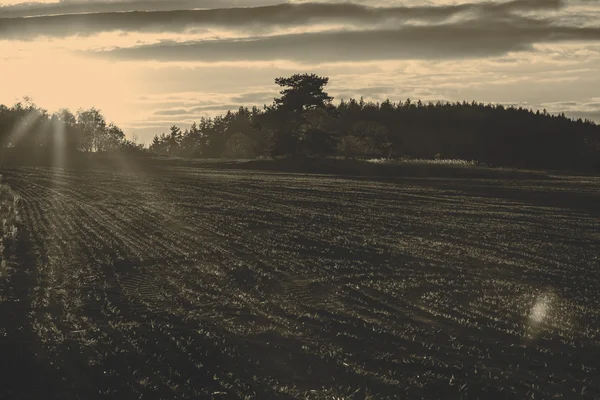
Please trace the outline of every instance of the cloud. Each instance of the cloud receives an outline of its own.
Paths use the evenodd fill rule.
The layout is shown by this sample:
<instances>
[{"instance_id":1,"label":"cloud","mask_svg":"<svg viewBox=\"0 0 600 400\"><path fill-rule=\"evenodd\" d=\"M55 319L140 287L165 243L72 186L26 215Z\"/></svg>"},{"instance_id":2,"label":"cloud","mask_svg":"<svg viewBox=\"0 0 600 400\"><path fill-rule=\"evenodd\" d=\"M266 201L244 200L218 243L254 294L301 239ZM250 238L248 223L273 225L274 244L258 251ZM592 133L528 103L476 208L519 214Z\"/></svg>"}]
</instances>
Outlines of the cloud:
<instances>
[{"instance_id":1,"label":"cloud","mask_svg":"<svg viewBox=\"0 0 600 400\"><path fill-rule=\"evenodd\" d=\"M277 94L275 90L270 92L252 92L233 97L231 100L234 102L238 102L244 104L250 103L251 104L256 104L264 102L271 102Z\"/></svg>"},{"instance_id":2,"label":"cloud","mask_svg":"<svg viewBox=\"0 0 600 400\"><path fill-rule=\"evenodd\" d=\"M286 60L310 63L371 60L430 59L476 58L502 55L511 52L532 50L535 43L574 41L600 41L600 28L582 28L558 26L540 21L520 19L512 22L475 22L425 26L408 26L398 29L387 29L363 31L343 31L304 33L231 40L219 40L179 43L167 43L108 51L88 52L87 54L119 60L194 61L214 62L225 61L241 61Z\"/></svg>"},{"instance_id":3,"label":"cloud","mask_svg":"<svg viewBox=\"0 0 600 400\"><path fill-rule=\"evenodd\" d=\"M189 30L214 27L241 30L245 29L254 32L268 32L284 26L305 26L316 23L344 23L366 27L385 24L392 26L414 20L436 23L442 22L452 17L463 15L475 14L488 20L505 18L512 13L520 11L556 9L562 8L564 4L561 0L514 0L503 3L470 3L444 6L390 7L372 7L348 3L332 3L279 4L258 7L187 10L115 12L100 12L81 14L69 14L20 18L0 18L0 34L3 38L32 39L42 36L63 37L78 35L88 35L112 31L135 32L184 32ZM100 6L129 4L138 2L127 2L125 3L91 3ZM156 1L148 4L162 5L164 2Z\"/></svg>"},{"instance_id":4,"label":"cloud","mask_svg":"<svg viewBox=\"0 0 600 400\"><path fill-rule=\"evenodd\" d=\"M577 119L581 118L583 120L589 120L594 121L600 124L600 110L594 111L578 111L565 110L561 111L556 111L552 113L558 114L564 112L566 116L573 119Z\"/></svg>"},{"instance_id":5,"label":"cloud","mask_svg":"<svg viewBox=\"0 0 600 400\"><path fill-rule=\"evenodd\" d=\"M541 106L553 112L578 112L596 114L600 113L600 102L596 102L594 101L590 102L570 101L560 101L558 102L550 102L542 103Z\"/></svg>"},{"instance_id":6,"label":"cloud","mask_svg":"<svg viewBox=\"0 0 600 400\"><path fill-rule=\"evenodd\" d=\"M156 115L166 116L177 115L185 115L196 114L200 112L209 111L231 110L235 110L239 108L240 104L236 105L230 104L218 104L214 105L208 105L195 107L187 109L172 109L158 110L153 113Z\"/></svg>"},{"instance_id":7,"label":"cloud","mask_svg":"<svg viewBox=\"0 0 600 400\"><path fill-rule=\"evenodd\" d=\"M19 4L0 6L0 16L10 18L66 14L101 13L112 13L134 11L160 11L194 9L203 9L237 7L247 7L277 4L283 2L278 0L137 0L107 1L90 0L86 1L76 0L61 0L61 1L46 3L36 2L23 2Z\"/></svg>"},{"instance_id":8,"label":"cloud","mask_svg":"<svg viewBox=\"0 0 600 400\"><path fill-rule=\"evenodd\" d=\"M555 107L566 107L577 106L581 104L581 103L576 102L572 101L568 101L566 102L561 102L547 103L543 104L544 106L551 105Z\"/></svg>"},{"instance_id":9,"label":"cloud","mask_svg":"<svg viewBox=\"0 0 600 400\"><path fill-rule=\"evenodd\" d=\"M341 90L337 90L338 96L342 96L355 95L356 93L360 93L359 98L360 96L369 97L377 97L377 96L381 97L394 92L394 88L387 86L374 86L370 87L363 87Z\"/></svg>"},{"instance_id":10,"label":"cloud","mask_svg":"<svg viewBox=\"0 0 600 400\"><path fill-rule=\"evenodd\" d=\"M164 110L158 110L153 113L156 115L163 115L161 116L170 115L183 115L188 114L189 111L186 109L166 109Z\"/></svg>"}]
</instances>

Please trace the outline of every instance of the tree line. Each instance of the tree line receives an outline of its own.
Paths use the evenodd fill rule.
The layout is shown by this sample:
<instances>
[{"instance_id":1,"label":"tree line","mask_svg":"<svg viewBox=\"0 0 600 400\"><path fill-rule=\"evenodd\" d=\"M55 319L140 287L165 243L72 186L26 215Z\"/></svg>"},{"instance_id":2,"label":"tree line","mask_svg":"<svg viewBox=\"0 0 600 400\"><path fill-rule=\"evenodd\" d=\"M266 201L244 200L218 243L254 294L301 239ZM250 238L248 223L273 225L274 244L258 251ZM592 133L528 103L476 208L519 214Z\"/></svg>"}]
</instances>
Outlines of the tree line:
<instances>
[{"instance_id":1,"label":"tree line","mask_svg":"<svg viewBox=\"0 0 600 400\"><path fill-rule=\"evenodd\" d=\"M51 114L27 101L18 103L11 107L0 105L0 149L10 149L28 154L51 154L56 148L68 153L146 152L170 156L201 158L309 157L384 158L431 158L435 157L472 160L494 166L542 168L600 168L600 126L589 120L567 118L564 114L552 115L545 110L535 111L521 107L475 102L443 102L399 101L367 102L362 99L343 100L335 105L325 90L329 78L313 74L299 74L286 78L278 78L274 81L280 88L280 97L275 98L272 104L259 107L243 107L215 117L204 117L184 130L173 125L168 132L155 136L148 148L126 139L123 131L114 124L108 123L97 108L74 112L64 109Z\"/></svg>"},{"instance_id":2,"label":"tree line","mask_svg":"<svg viewBox=\"0 0 600 400\"><path fill-rule=\"evenodd\" d=\"M74 113L67 109L63 109L51 114L46 110L36 106L29 98L23 100L12 106L0 105L0 149L10 149L20 154L37 155L50 154L55 150L59 150L64 154L79 152L141 151L143 146L126 139L124 132L115 123L108 123L97 108L81 109Z\"/></svg>"},{"instance_id":3,"label":"tree line","mask_svg":"<svg viewBox=\"0 0 600 400\"><path fill-rule=\"evenodd\" d=\"M213 118L202 118L183 131L178 126L172 126L169 133L154 137L149 149L155 153L175 156L209 158L252 158L260 156L326 156L395 158L400 157L427 158L437 157L473 160L490 165L545 168L600 167L600 126L591 120L571 119L562 114L554 116L545 110L535 111L521 107L475 102L442 102L400 101L366 102L362 99L343 100L337 105L332 103L333 98L324 91L329 79L309 73L285 78L276 78L275 83L281 87L281 96L261 109L244 107Z\"/></svg>"}]
</instances>

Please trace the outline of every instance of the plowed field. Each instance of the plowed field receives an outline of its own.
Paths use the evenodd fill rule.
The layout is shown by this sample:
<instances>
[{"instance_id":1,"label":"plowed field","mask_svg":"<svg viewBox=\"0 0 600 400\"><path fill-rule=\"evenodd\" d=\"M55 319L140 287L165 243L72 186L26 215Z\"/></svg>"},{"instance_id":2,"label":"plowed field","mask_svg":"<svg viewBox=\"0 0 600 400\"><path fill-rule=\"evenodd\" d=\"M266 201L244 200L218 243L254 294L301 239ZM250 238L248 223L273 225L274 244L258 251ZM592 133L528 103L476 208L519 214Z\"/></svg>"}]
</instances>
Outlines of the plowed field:
<instances>
[{"instance_id":1,"label":"plowed field","mask_svg":"<svg viewBox=\"0 0 600 400\"><path fill-rule=\"evenodd\" d=\"M0 340L4 354L0 398L262 398L551 398L600 398L600 179L565 177L546 180L374 179L171 167L140 174L26 168L2 170L3 180L19 198L21 225L18 250L0 284Z\"/></svg>"}]
</instances>

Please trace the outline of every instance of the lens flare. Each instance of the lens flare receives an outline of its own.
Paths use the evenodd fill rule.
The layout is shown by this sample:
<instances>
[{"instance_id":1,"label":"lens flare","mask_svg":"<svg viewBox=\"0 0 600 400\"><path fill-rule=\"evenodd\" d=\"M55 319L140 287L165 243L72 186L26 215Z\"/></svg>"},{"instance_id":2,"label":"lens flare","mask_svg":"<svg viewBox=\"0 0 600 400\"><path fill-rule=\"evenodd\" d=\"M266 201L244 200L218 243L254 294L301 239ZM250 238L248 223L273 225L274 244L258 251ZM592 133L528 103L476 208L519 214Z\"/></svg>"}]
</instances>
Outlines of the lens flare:
<instances>
[{"instance_id":1,"label":"lens flare","mask_svg":"<svg viewBox=\"0 0 600 400\"><path fill-rule=\"evenodd\" d=\"M550 307L551 299L547 294L539 295L534 303L530 315L530 321L534 324L539 324L543 322L546 318Z\"/></svg>"}]
</instances>

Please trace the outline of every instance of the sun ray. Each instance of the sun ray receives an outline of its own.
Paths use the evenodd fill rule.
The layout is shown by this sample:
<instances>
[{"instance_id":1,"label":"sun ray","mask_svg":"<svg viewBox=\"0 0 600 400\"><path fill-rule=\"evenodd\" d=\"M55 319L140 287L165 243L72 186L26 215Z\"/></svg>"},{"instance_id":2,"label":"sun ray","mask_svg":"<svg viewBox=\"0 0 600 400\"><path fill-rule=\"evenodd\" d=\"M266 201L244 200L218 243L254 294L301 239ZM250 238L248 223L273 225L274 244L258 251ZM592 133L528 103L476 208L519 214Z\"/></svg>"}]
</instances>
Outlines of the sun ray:
<instances>
[{"instance_id":1,"label":"sun ray","mask_svg":"<svg viewBox=\"0 0 600 400\"><path fill-rule=\"evenodd\" d=\"M7 137L6 142L1 144L4 147L16 147L23 138L30 132L32 127L39 121L42 115L39 110L34 108L30 108L26 115L17 121L11 133Z\"/></svg>"},{"instance_id":2,"label":"sun ray","mask_svg":"<svg viewBox=\"0 0 600 400\"><path fill-rule=\"evenodd\" d=\"M64 168L66 160L66 134L65 123L57 118L52 118L52 128L51 132L52 136L52 166L56 168Z\"/></svg>"}]
</instances>

